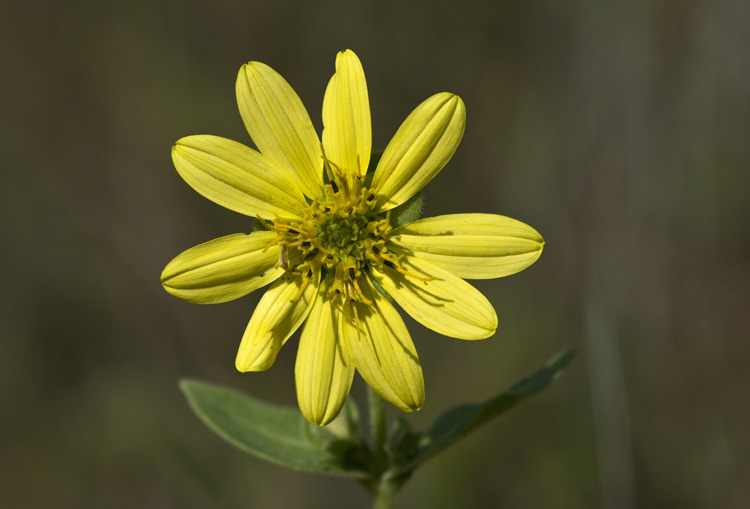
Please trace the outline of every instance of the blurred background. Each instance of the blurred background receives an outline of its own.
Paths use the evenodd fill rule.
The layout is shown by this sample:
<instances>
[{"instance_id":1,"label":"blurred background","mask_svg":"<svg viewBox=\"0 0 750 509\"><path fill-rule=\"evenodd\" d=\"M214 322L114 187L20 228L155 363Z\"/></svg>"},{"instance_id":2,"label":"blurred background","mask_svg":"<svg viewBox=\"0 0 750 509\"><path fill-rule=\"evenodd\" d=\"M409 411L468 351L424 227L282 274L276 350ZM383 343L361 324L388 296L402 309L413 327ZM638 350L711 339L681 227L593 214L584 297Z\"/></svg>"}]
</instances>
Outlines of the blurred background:
<instances>
[{"instance_id":1,"label":"blurred background","mask_svg":"<svg viewBox=\"0 0 750 509\"><path fill-rule=\"evenodd\" d=\"M159 274L168 261L186 248L222 235L250 230L251 220L213 204L190 189L173 169L169 149L179 137L213 133L251 144L236 107L234 85L238 68L249 59L265 62L282 74L299 93L319 131L322 97L339 49L356 50L367 73L373 121L373 146L382 149L410 111L429 95L445 90L461 95L467 106L467 132L454 158L426 190L426 215L459 212L500 213L523 221L540 230L548 244L536 265L513 277L476 283L494 305L501 321L497 336L477 343L445 338L407 320L423 363L428 402L410 421L421 428L453 404L489 398L569 345L580 352L564 376L548 389L418 470L399 498L401 507L622 508L750 508L750 297L750 200L750 4L744 0L641 0L351 2L337 1L3 2L0 6L0 152L1 270L0 323L0 506L39 508L368 507L368 496L354 481L291 472L243 454L217 438L193 416L176 385L183 376L224 384L276 403L295 405L293 370L296 341L290 341L270 371L243 375L233 369L238 343L261 291L229 304L202 307L174 299L161 289ZM352 397L361 399L363 382L357 379Z\"/></svg>"}]
</instances>

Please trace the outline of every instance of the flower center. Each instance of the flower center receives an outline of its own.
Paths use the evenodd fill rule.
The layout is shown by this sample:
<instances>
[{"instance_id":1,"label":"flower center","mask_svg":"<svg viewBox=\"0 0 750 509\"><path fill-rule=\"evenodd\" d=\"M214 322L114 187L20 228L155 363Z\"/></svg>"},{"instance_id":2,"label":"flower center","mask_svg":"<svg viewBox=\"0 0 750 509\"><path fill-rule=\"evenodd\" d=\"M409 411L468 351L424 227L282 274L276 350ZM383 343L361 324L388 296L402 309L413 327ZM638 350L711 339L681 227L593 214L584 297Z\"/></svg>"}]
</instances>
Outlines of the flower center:
<instances>
[{"instance_id":1,"label":"flower center","mask_svg":"<svg viewBox=\"0 0 750 509\"><path fill-rule=\"evenodd\" d=\"M332 278L328 298L341 309L351 302L358 302L370 305L371 301L364 295L358 281L363 276L362 272L370 265L382 270L386 267L405 273L398 265L400 257L390 252L386 246L391 229L389 212L380 215L371 210L378 192L364 187L362 173L353 174L346 173L327 159L325 166L328 177L324 195L311 203L304 219L290 219L278 217L271 223L257 217L258 221L268 229L279 233L270 245L279 244L279 266L291 273L304 277L301 289L294 301L299 299L313 277L322 271L322 276Z\"/></svg>"},{"instance_id":2,"label":"flower center","mask_svg":"<svg viewBox=\"0 0 750 509\"><path fill-rule=\"evenodd\" d=\"M372 218L365 215L358 215L351 217L342 217L338 213L331 216L327 217L320 223L316 225L321 242L324 248L330 252L337 253L339 259L347 259L350 255L359 260L363 260L365 250L364 241L372 237L367 228Z\"/></svg>"}]
</instances>

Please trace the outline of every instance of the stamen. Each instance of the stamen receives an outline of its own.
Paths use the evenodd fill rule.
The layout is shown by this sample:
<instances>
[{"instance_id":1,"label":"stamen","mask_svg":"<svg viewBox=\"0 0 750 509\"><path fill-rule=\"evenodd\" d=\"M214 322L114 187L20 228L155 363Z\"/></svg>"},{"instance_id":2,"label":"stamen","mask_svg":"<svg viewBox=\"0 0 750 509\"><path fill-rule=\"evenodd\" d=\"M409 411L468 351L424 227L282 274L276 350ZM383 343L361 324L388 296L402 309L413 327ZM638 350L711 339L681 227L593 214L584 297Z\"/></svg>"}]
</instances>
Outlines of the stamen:
<instances>
[{"instance_id":1,"label":"stamen","mask_svg":"<svg viewBox=\"0 0 750 509\"><path fill-rule=\"evenodd\" d=\"M339 176L344 177L345 173L340 166L339 166L333 161L324 156L324 158L327 163L334 169L338 171Z\"/></svg>"},{"instance_id":2,"label":"stamen","mask_svg":"<svg viewBox=\"0 0 750 509\"><path fill-rule=\"evenodd\" d=\"M266 221L258 215L256 215L255 218L264 227L268 230L272 230L273 231L275 230L273 225Z\"/></svg>"},{"instance_id":3,"label":"stamen","mask_svg":"<svg viewBox=\"0 0 750 509\"><path fill-rule=\"evenodd\" d=\"M360 298L362 303L366 304L367 306L372 305L373 301L365 297L359 285L357 280L355 278L354 283L353 283Z\"/></svg>"},{"instance_id":4,"label":"stamen","mask_svg":"<svg viewBox=\"0 0 750 509\"><path fill-rule=\"evenodd\" d=\"M350 196L352 201L359 200L361 201L361 195L363 179L363 176L361 168L361 159L359 155L357 157L357 171L354 177L351 187L351 191ZM362 209L359 213L363 213L366 209Z\"/></svg>"},{"instance_id":5,"label":"stamen","mask_svg":"<svg viewBox=\"0 0 750 509\"><path fill-rule=\"evenodd\" d=\"M276 244L280 242L280 241L284 238L280 235L273 239L264 247L263 252L267 251L269 248Z\"/></svg>"},{"instance_id":6,"label":"stamen","mask_svg":"<svg viewBox=\"0 0 750 509\"><path fill-rule=\"evenodd\" d=\"M304 292L308 286L312 278L313 274L312 270L309 270L307 274L304 278L302 284L298 293L294 298L289 301L294 304L300 300Z\"/></svg>"},{"instance_id":7,"label":"stamen","mask_svg":"<svg viewBox=\"0 0 750 509\"><path fill-rule=\"evenodd\" d=\"M357 157L356 168L343 169L335 162L328 159L321 144L324 171L328 178L323 195L313 200L304 219L277 217L271 222L258 217L258 221L267 229L277 233L277 237L268 243L268 247L279 245L279 266L289 274L300 277L298 290L290 302L297 303L309 288L314 277L319 278L323 266L328 270L327 297L333 307L356 326L358 337L365 333L360 326L359 305L372 306L374 301L369 298L359 280L363 277L362 272L368 265L384 270L384 265L398 272L426 282L431 280L410 273L400 267L400 256L390 252L386 246L391 228L389 211L382 215L377 214L370 209L382 184L372 191L363 186L364 178L361 157ZM395 171L395 166L385 175L386 179Z\"/></svg>"},{"instance_id":8,"label":"stamen","mask_svg":"<svg viewBox=\"0 0 750 509\"><path fill-rule=\"evenodd\" d=\"M322 141L320 144L321 156L324 162L324 171L326 171L330 181L333 182L335 178L331 169L330 165L330 161L326 156L324 147Z\"/></svg>"},{"instance_id":9,"label":"stamen","mask_svg":"<svg viewBox=\"0 0 750 509\"><path fill-rule=\"evenodd\" d=\"M330 301L332 306L344 316L346 316L346 314L342 308L336 303L336 299L339 295L338 290L336 290L336 295L332 296Z\"/></svg>"}]
</instances>

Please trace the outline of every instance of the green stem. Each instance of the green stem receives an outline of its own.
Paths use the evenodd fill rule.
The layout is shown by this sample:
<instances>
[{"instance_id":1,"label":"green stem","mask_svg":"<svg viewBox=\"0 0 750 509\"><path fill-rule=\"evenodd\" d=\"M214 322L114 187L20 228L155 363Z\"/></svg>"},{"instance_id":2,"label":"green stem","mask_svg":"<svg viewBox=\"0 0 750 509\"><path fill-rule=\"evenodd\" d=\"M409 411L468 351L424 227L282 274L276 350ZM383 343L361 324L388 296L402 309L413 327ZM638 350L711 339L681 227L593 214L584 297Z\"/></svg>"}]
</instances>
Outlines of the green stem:
<instances>
[{"instance_id":1,"label":"green stem","mask_svg":"<svg viewBox=\"0 0 750 509\"><path fill-rule=\"evenodd\" d=\"M398 487L393 481L385 476L388 465L388 457L385 449L387 430L384 402L375 392L372 388L368 386L368 396L370 427L373 451L373 473L374 481L370 486L373 498L373 509L393 509L395 505L395 498Z\"/></svg>"},{"instance_id":2,"label":"green stem","mask_svg":"<svg viewBox=\"0 0 750 509\"><path fill-rule=\"evenodd\" d=\"M384 467L386 456L385 450L386 430L386 426L385 411L383 401L375 392L372 388L368 386L368 398L369 408L370 426L372 437L373 450L375 455L377 465L379 469Z\"/></svg>"},{"instance_id":3,"label":"green stem","mask_svg":"<svg viewBox=\"0 0 750 509\"><path fill-rule=\"evenodd\" d=\"M395 503L396 493L398 489L397 485L392 481L382 478L374 488L373 495L373 509L395 509Z\"/></svg>"}]
</instances>

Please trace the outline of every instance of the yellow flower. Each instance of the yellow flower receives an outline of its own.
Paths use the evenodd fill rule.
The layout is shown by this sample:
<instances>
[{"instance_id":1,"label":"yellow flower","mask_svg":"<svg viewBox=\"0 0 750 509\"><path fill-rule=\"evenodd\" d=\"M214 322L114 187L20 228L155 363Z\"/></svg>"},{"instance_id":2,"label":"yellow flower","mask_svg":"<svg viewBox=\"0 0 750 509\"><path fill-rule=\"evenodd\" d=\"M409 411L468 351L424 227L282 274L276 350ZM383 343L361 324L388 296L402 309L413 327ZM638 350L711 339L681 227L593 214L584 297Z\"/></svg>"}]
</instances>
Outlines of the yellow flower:
<instances>
[{"instance_id":1,"label":"yellow flower","mask_svg":"<svg viewBox=\"0 0 750 509\"><path fill-rule=\"evenodd\" d=\"M267 370L288 338L303 324L295 368L298 403L306 419L323 426L337 416L349 393L355 369L380 396L405 412L420 409L424 401L424 382L417 352L402 319L374 282L418 322L439 333L461 339L481 339L493 335L498 324L494 309L483 295L462 279L495 278L515 273L532 264L540 256L544 241L533 228L507 217L484 214L455 214L423 219L393 229L390 212L420 191L444 166L456 150L465 129L465 107L460 97L442 92L427 99L411 113L388 144L368 185L365 178L371 155L371 131L369 101L364 73L358 57L350 50L337 54L336 69L324 95L322 144L299 97L280 75L263 63L251 62L241 68L236 85L237 101L246 127L259 152L228 139L205 135L184 137L173 147L172 155L177 171L197 192L222 206L257 219L267 230L226 236L186 250L169 263L160 277L167 292L193 303L227 302L269 284L244 333L235 363L239 371Z\"/></svg>"}]
</instances>

